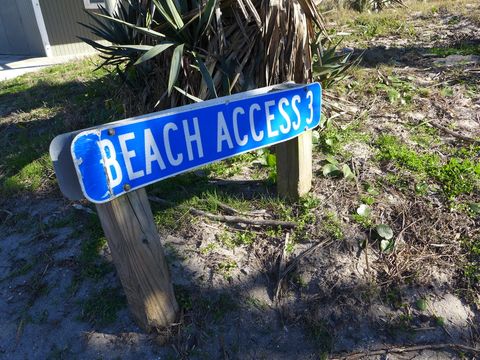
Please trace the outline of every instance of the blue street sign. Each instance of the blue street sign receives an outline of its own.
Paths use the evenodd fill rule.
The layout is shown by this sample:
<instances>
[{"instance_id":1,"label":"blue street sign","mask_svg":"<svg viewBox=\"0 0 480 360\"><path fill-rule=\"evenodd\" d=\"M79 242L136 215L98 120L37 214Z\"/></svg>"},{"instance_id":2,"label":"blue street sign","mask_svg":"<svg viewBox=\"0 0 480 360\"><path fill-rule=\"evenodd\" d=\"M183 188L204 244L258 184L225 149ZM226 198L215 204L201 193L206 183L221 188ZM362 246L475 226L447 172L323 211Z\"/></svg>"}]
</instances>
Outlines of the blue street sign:
<instances>
[{"instance_id":1,"label":"blue street sign","mask_svg":"<svg viewBox=\"0 0 480 360\"><path fill-rule=\"evenodd\" d=\"M302 133L319 125L321 114L321 85L316 83L272 91L272 87L238 94L107 124L78 133L71 143L71 153L82 191L87 199L95 203L106 202L127 192L210 163L294 138Z\"/></svg>"}]
</instances>

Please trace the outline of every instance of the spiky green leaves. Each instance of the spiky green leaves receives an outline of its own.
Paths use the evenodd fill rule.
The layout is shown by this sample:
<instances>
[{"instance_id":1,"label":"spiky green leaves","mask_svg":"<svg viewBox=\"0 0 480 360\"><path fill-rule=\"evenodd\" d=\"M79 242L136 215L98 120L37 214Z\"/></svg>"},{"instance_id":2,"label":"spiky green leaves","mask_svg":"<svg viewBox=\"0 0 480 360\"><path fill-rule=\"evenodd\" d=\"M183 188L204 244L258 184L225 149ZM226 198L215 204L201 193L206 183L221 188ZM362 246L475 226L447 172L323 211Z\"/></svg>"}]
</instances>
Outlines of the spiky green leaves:
<instances>
[{"instance_id":1,"label":"spiky green leaves","mask_svg":"<svg viewBox=\"0 0 480 360\"><path fill-rule=\"evenodd\" d=\"M182 62L183 55L184 49L184 44L179 44L181 45L176 46L174 50L171 62L169 77L168 86L168 94L170 95L173 88L177 80L180 70Z\"/></svg>"},{"instance_id":2,"label":"spiky green leaves","mask_svg":"<svg viewBox=\"0 0 480 360\"><path fill-rule=\"evenodd\" d=\"M142 63L155 57L163 52L167 49L175 44L176 43L170 42L161 42L161 43L152 47L137 60L134 64L135 65L141 64Z\"/></svg>"},{"instance_id":3,"label":"spiky green leaves","mask_svg":"<svg viewBox=\"0 0 480 360\"><path fill-rule=\"evenodd\" d=\"M99 13L90 13L93 22L86 25L95 35L108 41L111 45L86 40L100 52L105 65L114 65L128 86L144 88L148 99L142 101L148 106L170 106L184 103L184 97L178 98L171 92L174 88L191 100L206 99L280 82L289 78L302 82L309 81L311 62L308 45L311 41L313 25L322 23L313 0L304 0L296 2L285 2L288 6L280 11L271 3L267 9L263 9L263 2L255 0L235 0L231 1L209 0L150 0L140 1L129 0L120 2L117 11L111 14L104 10ZM279 52L277 44L284 42L284 50ZM283 26L267 26L271 23ZM150 81L156 82L148 87Z\"/></svg>"}]
</instances>

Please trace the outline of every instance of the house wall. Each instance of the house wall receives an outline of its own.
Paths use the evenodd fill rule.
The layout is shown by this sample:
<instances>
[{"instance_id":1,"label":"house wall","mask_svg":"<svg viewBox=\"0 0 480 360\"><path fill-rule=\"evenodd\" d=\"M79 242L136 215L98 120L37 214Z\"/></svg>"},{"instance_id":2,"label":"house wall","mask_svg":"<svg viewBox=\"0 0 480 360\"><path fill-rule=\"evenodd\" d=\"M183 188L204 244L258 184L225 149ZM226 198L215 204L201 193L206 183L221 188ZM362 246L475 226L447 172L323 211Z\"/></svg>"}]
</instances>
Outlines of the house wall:
<instances>
[{"instance_id":1,"label":"house wall","mask_svg":"<svg viewBox=\"0 0 480 360\"><path fill-rule=\"evenodd\" d=\"M0 13L0 54L17 55L27 55L44 56L45 52L42 40L35 16L31 0L1 0Z\"/></svg>"},{"instance_id":2,"label":"house wall","mask_svg":"<svg viewBox=\"0 0 480 360\"><path fill-rule=\"evenodd\" d=\"M78 23L92 24L92 19L85 13L85 9L83 0L40 0L40 4L53 56L90 54L94 52L93 48L81 41L78 36L89 38L93 40L99 40L87 29Z\"/></svg>"}]
</instances>

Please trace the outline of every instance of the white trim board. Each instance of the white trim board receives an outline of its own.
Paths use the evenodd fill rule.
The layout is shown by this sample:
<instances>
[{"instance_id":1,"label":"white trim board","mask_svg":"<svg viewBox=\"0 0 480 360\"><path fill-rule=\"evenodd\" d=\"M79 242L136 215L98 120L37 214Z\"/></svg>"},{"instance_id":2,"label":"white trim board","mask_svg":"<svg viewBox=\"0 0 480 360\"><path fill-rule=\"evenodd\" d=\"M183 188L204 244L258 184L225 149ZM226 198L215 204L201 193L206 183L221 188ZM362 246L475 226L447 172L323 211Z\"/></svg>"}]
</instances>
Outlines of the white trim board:
<instances>
[{"instance_id":1,"label":"white trim board","mask_svg":"<svg viewBox=\"0 0 480 360\"><path fill-rule=\"evenodd\" d=\"M91 0L83 0L84 5L85 9L99 9L101 6L105 8L106 4L105 0L97 1L92 2Z\"/></svg>"},{"instance_id":2,"label":"white trim board","mask_svg":"<svg viewBox=\"0 0 480 360\"><path fill-rule=\"evenodd\" d=\"M49 40L47 31L43 16L40 5L39 0L31 0L36 20L39 30L43 45L46 57L52 57L53 55Z\"/></svg>"}]
</instances>

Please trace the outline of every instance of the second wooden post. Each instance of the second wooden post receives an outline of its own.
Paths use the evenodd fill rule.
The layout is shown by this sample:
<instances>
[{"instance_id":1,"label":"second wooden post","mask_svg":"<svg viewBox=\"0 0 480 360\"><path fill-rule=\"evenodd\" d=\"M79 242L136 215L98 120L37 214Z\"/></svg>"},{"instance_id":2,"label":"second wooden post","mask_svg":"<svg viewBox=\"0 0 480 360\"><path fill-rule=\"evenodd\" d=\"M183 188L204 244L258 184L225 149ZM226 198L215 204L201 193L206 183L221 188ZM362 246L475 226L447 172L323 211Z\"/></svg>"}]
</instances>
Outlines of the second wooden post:
<instances>
[{"instance_id":1,"label":"second wooden post","mask_svg":"<svg viewBox=\"0 0 480 360\"><path fill-rule=\"evenodd\" d=\"M311 188L312 180L312 132L308 131L291 140L276 146L277 166L277 188L279 195L295 200L302 196L307 194Z\"/></svg>"}]
</instances>

